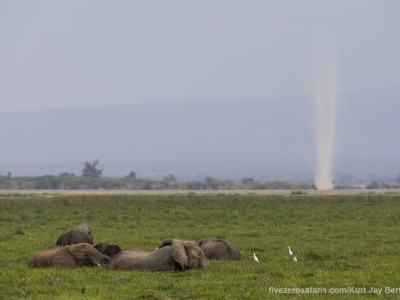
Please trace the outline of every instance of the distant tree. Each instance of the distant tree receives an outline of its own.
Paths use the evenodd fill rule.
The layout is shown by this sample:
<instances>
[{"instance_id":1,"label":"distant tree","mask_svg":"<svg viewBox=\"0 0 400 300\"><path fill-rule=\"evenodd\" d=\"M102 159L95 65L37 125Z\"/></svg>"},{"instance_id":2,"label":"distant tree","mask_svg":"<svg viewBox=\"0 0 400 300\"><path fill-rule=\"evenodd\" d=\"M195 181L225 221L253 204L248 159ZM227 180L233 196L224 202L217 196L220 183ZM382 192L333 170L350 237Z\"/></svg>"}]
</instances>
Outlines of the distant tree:
<instances>
[{"instance_id":1,"label":"distant tree","mask_svg":"<svg viewBox=\"0 0 400 300\"><path fill-rule=\"evenodd\" d=\"M378 189L382 188L382 185L380 183L376 182L371 182L373 183L369 183L366 187L368 189Z\"/></svg>"},{"instance_id":2,"label":"distant tree","mask_svg":"<svg viewBox=\"0 0 400 300\"><path fill-rule=\"evenodd\" d=\"M74 173L64 172L62 173L61 174L60 172L59 177L64 178L76 177L75 176L75 174Z\"/></svg>"},{"instance_id":3,"label":"distant tree","mask_svg":"<svg viewBox=\"0 0 400 300\"><path fill-rule=\"evenodd\" d=\"M131 171L127 176L124 177L127 178L136 179L137 177L136 172Z\"/></svg>"},{"instance_id":4,"label":"distant tree","mask_svg":"<svg viewBox=\"0 0 400 300\"><path fill-rule=\"evenodd\" d=\"M82 170L82 176L85 177L90 177L99 178L102 176L103 170L98 168L99 160L96 160L92 162L85 162L85 164Z\"/></svg>"},{"instance_id":5,"label":"distant tree","mask_svg":"<svg viewBox=\"0 0 400 300\"><path fill-rule=\"evenodd\" d=\"M58 189L61 183L61 181L60 177L51 175L43 175L45 176L33 177L34 190L35 189Z\"/></svg>"},{"instance_id":6,"label":"distant tree","mask_svg":"<svg viewBox=\"0 0 400 300\"><path fill-rule=\"evenodd\" d=\"M400 172L397 176L397 182L400 186Z\"/></svg>"},{"instance_id":7,"label":"distant tree","mask_svg":"<svg viewBox=\"0 0 400 300\"><path fill-rule=\"evenodd\" d=\"M178 181L176 177L174 175L170 174L168 175L163 177L163 181L169 183L175 182Z\"/></svg>"},{"instance_id":8,"label":"distant tree","mask_svg":"<svg viewBox=\"0 0 400 300\"><path fill-rule=\"evenodd\" d=\"M242 184L248 189L250 189L254 187L254 186L258 184L258 183L255 179L251 178L243 178L242 180Z\"/></svg>"},{"instance_id":9,"label":"distant tree","mask_svg":"<svg viewBox=\"0 0 400 300\"><path fill-rule=\"evenodd\" d=\"M203 190L207 188L207 184L203 181L190 181L192 182L187 182L186 185L187 189L194 190Z\"/></svg>"},{"instance_id":10,"label":"distant tree","mask_svg":"<svg viewBox=\"0 0 400 300\"><path fill-rule=\"evenodd\" d=\"M204 178L204 182L207 186L209 188L213 189L217 189L219 187L219 183L218 179L217 179L214 177L209 176Z\"/></svg>"},{"instance_id":11,"label":"distant tree","mask_svg":"<svg viewBox=\"0 0 400 300\"><path fill-rule=\"evenodd\" d=\"M387 189L393 187L388 184L383 182L373 182L369 184L365 187L368 189Z\"/></svg>"},{"instance_id":12,"label":"distant tree","mask_svg":"<svg viewBox=\"0 0 400 300\"><path fill-rule=\"evenodd\" d=\"M174 175L170 174L168 175L163 177L163 181L165 185L166 188L173 189L178 189L181 185L181 184L177 178Z\"/></svg>"}]
</instances>

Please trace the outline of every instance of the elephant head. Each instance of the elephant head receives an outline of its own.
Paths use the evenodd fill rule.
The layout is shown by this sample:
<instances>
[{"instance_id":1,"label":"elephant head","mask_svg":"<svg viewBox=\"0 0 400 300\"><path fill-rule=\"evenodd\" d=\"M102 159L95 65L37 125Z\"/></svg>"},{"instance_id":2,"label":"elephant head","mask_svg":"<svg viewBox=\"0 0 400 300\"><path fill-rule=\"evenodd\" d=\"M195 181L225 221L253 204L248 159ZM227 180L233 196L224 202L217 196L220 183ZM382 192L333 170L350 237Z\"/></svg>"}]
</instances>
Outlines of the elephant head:
<instances>
[{"instance_id":1,"label":"elephant head","mask_svg":"<svg viewBox=\"0 0 400 300\"><path fill-rule=\"evenodd\" d=\"M171 253L174 260L179 265L177 269L182 270L193 268L205 268L208 264L207 258L205 257L204 253L197 243L193 241L184 241L174 239L171 244Z\"/></svg>"},{"instance_id":2,"label":"elephant head","mask_svg":"<svg viewBox=\"0 0 400 300\"><path fill-rule=\"evenodd\" d=\"M112 258L120 252L121 252L121 248L117 245L109 245L109 244L105 242L102 242L94 246L99 252L108 256Z\"/></svg>"},{"instance_id":3,"label":"elephant head","mask_svg":"<svg viewBox=\"0 0 400 300\"><path fill-rule=\"evenodd\" d=\"M69 231L63 234L57 239L56 244L57 245L64 246L73 244L84 243L93 244L93 232L89 225L85 224L81 224L73 228Z\"/></svg>"},{"instance_id":4,"label":"elephant head","mask_svg":"<svg viewBox=\"0 0 400 300\"><path fill-rule=\"evenodd\" d=\"M91 245L86 243L82 243L80 244L75 244L66 246L62 248L53 247L44 250L36 254L30 261L29 266L32 267L43 267L47 266L62 267L70 267L93 266L104 266L110 262L111 258L101 253Z\"/></svg>"},{"instance_id":5,"label":"elephant head","mask_svg":"<svg viewBox=\"0 0 400 300\"><path fill-rule=\"evenodd\" d=\"M107 267L108 269L143 270L150 270L154 271L159 270L177 270L181 271L192 268L205 268L209 264L203 252L196 242L192 241L185 241L173 239L170 243L151 252L144 252L140 250L130 249L120 252Z\"/></svg>"},{"instance_id":6,"label":"elephant head","mask_svg":"<svg viewBox=\"0 0 400 300\"><path fill-rule=\"evenodd\" d=\"M58 267L70 267L93 266L104 266L108 264L111 260L111 258L101 253L91 245L86 243L80 243L66 246L55 253L53 260L53 266Z\"/></svg>"},{"instance_id":7,"label":"elephant head","mask_svg":"<svg viewBox=\"0 0 400 300\"><path fill-rule=\"evenodd\" d=\"M234 246L230 244L226 241L211 237L209 238L203 239L199 241L199 245L203 251L207 259L215 259L236 260L240 260L241 256L240 251Z\"/></svg>"}]
</instances>

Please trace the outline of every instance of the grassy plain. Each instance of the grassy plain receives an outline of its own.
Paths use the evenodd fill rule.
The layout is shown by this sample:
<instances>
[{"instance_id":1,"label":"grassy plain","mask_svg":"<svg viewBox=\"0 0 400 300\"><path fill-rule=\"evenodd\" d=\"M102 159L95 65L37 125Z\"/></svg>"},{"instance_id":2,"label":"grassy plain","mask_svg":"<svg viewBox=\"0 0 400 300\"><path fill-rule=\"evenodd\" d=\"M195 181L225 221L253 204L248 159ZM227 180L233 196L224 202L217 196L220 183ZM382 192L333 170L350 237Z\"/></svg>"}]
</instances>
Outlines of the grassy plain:
<instances>
[{"instance_id":1,"label":"grassy plain","mask_svg":"<svg viewBox=\"0 0 400 300\"><path fill-rule=\"evenodd\" d=\"M352 299L381 297L395 299L400 297L400 289L385 293L385 287L400 288L400 249L400 194L325 195L300 193L277 195L236 193L204 194L191 193L145 194L29 194L14 194L0 193L0 299L250 299L285 299L289 296L302 299ZM122 249L135 247L149 252L159 245L164 238L173 237L189 240L197 240L211 236L226 239L237 246L243 255L240 262L212 261L207 269L181 272L109 271L99 268L63 269L28 269L27 262L36 252L53 245L60 234L81 223L89 223L94 231L95 243L102 241L120 245ZM294 288L299 292L291 295L276 292L272 288ZM295 264L288 255L289 244L299 261ZM319 288L321 292L313 294L306 293L308 288ZM370 294L371 288L383 288L380 294ZM257 254L261 264L256 264L252 258L253 251ZM337 288L349 288L346 292Z\"/></svg>"}]
</instances>

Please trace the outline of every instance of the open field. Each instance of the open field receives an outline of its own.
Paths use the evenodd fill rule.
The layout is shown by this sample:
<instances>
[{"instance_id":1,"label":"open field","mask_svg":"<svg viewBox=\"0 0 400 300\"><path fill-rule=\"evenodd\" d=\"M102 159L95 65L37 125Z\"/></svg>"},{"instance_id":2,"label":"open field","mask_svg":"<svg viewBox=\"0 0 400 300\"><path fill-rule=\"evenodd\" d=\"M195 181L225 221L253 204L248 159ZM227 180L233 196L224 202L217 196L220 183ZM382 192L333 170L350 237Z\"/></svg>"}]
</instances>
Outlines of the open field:
<instances>
[{"instance_id":1,"label":"open field","mask_svg":"<svg viewBox=\"0 0 400 300\"><path fill-rule=\"evenodd\" d=\"M0 195L43 195L49 197L55 195L73 196L80 195L190 195L219 195L223 194L232 195L284 195L300 194L316 196L365 195L400 195L400 189L364 189L334 189L325 191L317 190L291 190L289 189L273 190L266 189L262 190L237 190L233 189L227 190L185 190L187 189L179 190L126 190L128 189L121 190L117 189L103 190L99 189L95 190L86 190L82 189L76 190L65 190L59 189L55 190L37 189L30 190L20 189L16 190L4 189L0 189Z\"/></svg>"},{"instance_id":2,"label":"open field","mask_svg":"<svg viewBox=\"0 0 400 300\"><path fill-rule=\"evenodd\" d=\"M378 292L382 288L381 297L394 299L400 297L399 249L400 239L400 194L395 191L341 194L343 192L321 194L313 190L294 195L290 192L268 193L221 192L207 193L121 193L104 191L100 193L80 192L50 192L34 193L5 191L0 194L0 299L265 299L286 299L289 295L276 292L275 288L294 288L296 298L307 299L314 298L343 299L375 298L369 292ZM238 262L211 261L208 269L179 272L108 271L100 268L63 269L28 269L27 262L36 252L53 245L60 234L81 223L89 223L94 230L95 243L102 241L120 245L123 249L135 247L149 252L159 245L164 238L172 237L195 240L211 236L227 239L241 250L242 260ZM299 261L295 264L288 255L287 245L293 249ZM253 251L257 254L261 264L256 264L252 258ZM318 292L311 295L307 291Z\"/></svg>"}]
</instances>

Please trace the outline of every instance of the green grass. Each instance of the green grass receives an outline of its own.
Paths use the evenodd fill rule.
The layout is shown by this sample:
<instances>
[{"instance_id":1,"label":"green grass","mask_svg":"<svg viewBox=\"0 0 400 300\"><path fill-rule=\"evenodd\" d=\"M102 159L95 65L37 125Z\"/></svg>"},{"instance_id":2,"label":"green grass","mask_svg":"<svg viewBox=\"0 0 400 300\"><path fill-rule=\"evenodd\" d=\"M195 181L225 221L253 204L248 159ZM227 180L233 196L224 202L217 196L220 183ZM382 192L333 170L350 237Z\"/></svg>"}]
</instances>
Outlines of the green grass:
<instances>
[{"instance_id":1,"label":"green grass","mask_svg":"<svg viewBox=\"0 0 400 300\"><path fill-rule=\"evenodd\" d=\"M258 299L285 299L290 295L270 292L270 288L320 288L359 287L395 288L400 286L399 258L400 248L400 195L316 196L305 195L267 196L253 194L245 195L202 195L198 194L178 195L152 195L68 196L44 195L0 195L0 299ZM102 241L120 245L122 249L135 247L149 252L159 245L164 238L172 237L196 241L209 236L226 239L238 247L243 255L240 262L212 261L207 269L181 272L111 271L99 268L63 269L28 269L27 262L36 252L53 245L60 234L81 223L88 223L94 230L95 243ZM374 294L303 294L299 293L290 296L302 299L316 298L320 299L375 298ZM287 249L289 244L298 259L298 264L292 262ZM400 297L400 293L380 295L394 299ZM257 254L261 264L256 264L252 258L253 251Z\"/></svg>"}]
</instances>

